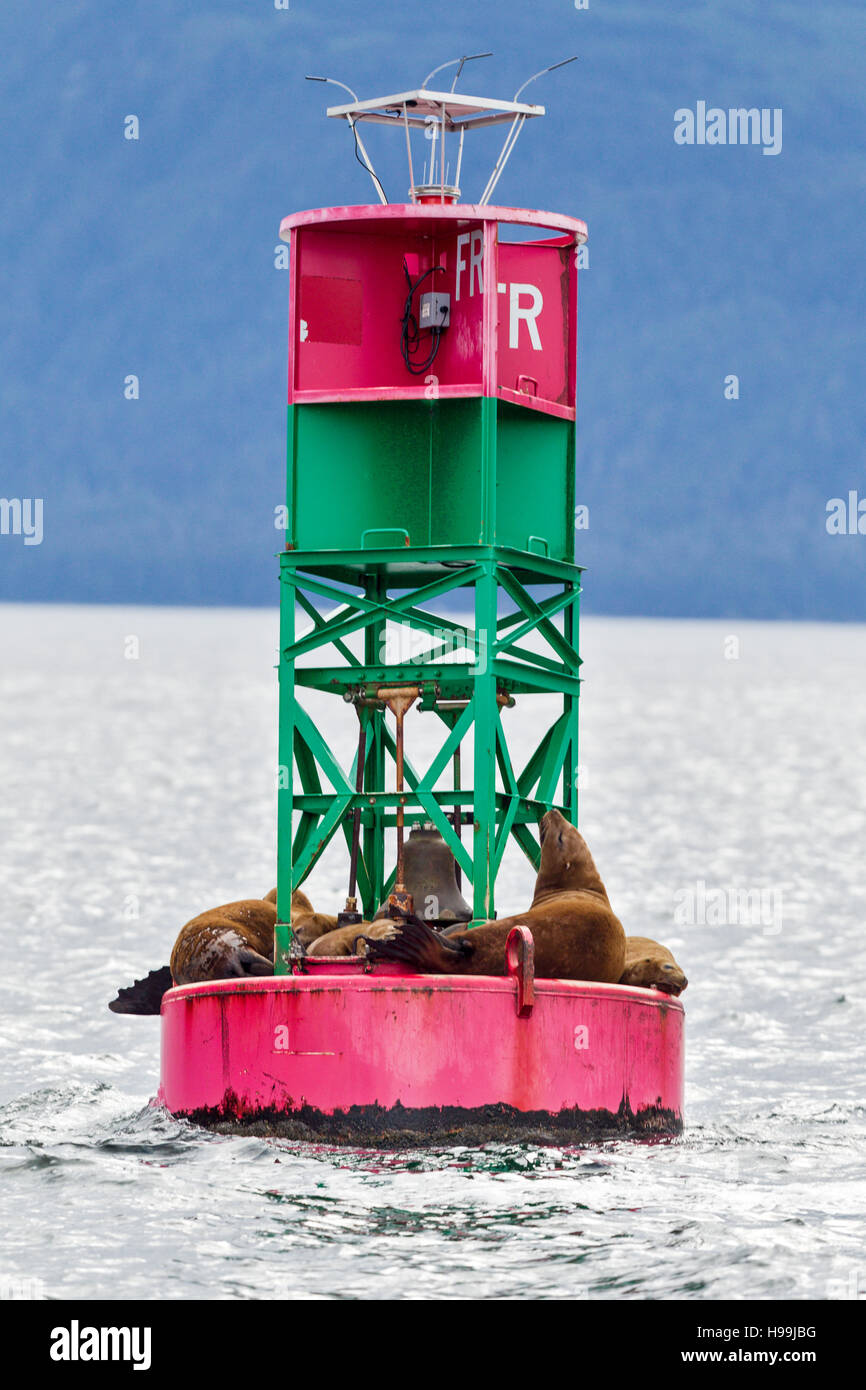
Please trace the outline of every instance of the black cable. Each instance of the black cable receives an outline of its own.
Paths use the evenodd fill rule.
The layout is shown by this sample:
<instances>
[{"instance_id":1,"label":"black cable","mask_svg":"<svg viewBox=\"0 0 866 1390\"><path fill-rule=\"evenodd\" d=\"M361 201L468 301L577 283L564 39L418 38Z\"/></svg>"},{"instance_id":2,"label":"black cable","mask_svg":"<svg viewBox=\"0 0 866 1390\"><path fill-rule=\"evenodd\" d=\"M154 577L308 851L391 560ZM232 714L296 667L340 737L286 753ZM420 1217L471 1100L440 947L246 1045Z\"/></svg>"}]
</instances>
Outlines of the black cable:
<instances>
[{"instance_id":1,"label":"black cable","mask_svg":"<svg viewBox=\"0 0 866 1390\"><path fill-rule=\"evenodd\" d=\"M368 163L363 160L360 155L358 145L358 139L355 127L358 121L364 117L354 117L350 123L353 135L355 156L358 161L374 180L379 189L386 204L388 200L381 182L375 172Z\"/></svg>"},{"instance_id":2,"label":"black cable","mask_svg":"<svg viewBox=\"0 0 866 1390\"><path fill-rule=\"evenodd\" d=\"M441 327L431 328L432 346L426 358L421 362L413 361L413 354L421 337L421 331L412 309L412 302L415 293L426 278L439 271L444 271L445 267L438 265L429 268L414 283L409 273L407 263L404 257L403 266L408 288L401 324L401 352L407 369L413 374L420 375L426 372L435 359L439 349L442 331Z\"/></svg>"}]
</instances>

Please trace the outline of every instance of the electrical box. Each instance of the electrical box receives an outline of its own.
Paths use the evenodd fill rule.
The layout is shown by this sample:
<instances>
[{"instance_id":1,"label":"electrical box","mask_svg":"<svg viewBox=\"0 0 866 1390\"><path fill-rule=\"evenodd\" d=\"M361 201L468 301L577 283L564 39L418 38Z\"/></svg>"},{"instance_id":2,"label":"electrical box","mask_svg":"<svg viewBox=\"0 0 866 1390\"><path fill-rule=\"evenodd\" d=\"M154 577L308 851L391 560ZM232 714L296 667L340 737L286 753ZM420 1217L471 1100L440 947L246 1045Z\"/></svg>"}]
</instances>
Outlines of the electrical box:
<instances>
[{"instance_id":1,"label":"electrical box","mask_svg":"<svg viewBox=\"0 0 866 1390\"><path fill-rule=\"evenodd\" d=\"M418 326L420 331L447 328L450 323L451 296L447 293L435 292L425 292L420 295L418 318Z\"/></svg>"}]
</instances>

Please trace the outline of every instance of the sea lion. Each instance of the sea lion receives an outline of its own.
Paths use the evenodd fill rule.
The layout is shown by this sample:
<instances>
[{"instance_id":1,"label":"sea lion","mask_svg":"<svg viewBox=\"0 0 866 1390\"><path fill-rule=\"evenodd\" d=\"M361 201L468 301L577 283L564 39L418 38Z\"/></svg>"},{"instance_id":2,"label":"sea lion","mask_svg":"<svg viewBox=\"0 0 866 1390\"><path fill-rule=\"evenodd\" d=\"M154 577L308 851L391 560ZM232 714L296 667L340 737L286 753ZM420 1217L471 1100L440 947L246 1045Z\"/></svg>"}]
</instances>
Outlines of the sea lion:
<instances>
[{"instance_id":1,"label":"sea lion","mask_svg":"<svg viewBox=\"0 0 866 1390\"><path fill-rule=\"evenodd\" d=\"M178 935L172 951L170 965L151 972L131 986L119 989L117 997L107 1005L112 1012L142 1015L159 1014L163 994L173 986L211 980L273 974L275 906L261 899L242 900L209 910L186 923Z\"/></svg>"},{"instance_id":2,"label":"sea lion","mask_svg":"<svg viewBox=\"0 0 866 1390\"><path fill-rule=\"evenodd\" d=\"M336 916L316 912L307 896L301 890L297 889L292 892L291 903L291 922L293 934L305 950L323 935L334 931L339 924ZM264 901L277 904L277 888L275 887L265 896Z\"/></svg>"},{"instance_id":3,"label":"sea lion","mask_svg":"<svg viewBox=\"0 0 866 1390\"><path fill-rule=\"evenodd\" d=\"M235 902L211 909L194 918L181 929L171 954L170 967L173 980L179 985L222 979L273 974L274 928L276 917L276 906L259 898Z\"/></svg>"},{"instance_id":4,"label":"sea lion","mask_svg":"<svg viewBox=\"0 0 866 1390\"><path fill-rule=\"evenodd\" d=\"M391 919L378 918L371 922L363 922L338 928L320 936L306 952L309 957L327 957L357 955L367 955L367 939L381 940L395 936L398 925Z\"/></svg>"},{"instance_id":5,"label":"sea lion","mask_svg":"<svg viewBox=\"0 0 866 1390\"><path fill-rule=\"evenodd\" d=\"M119 989L117 997L108 1004L112 1012L145 1015L159 1014L163 994L174 985L228 978L273 974L276 888L263 899L243 900L212 909L191 920L181 930L173 948L170 965L154 970L131 986ZM306 895L297 890L292 895L293 930L302 948L336 927L337 918L316 913Z\"/></svg>"},{"instance_id":6,"label":"sea lion","mask_svg":"<svg viewBox=\"0 0 866 1390\"><path fill-rule=\"evenodd\" d=\"M655 989L677 997L688 986L688 980L669 949L648 938L627 936L625 969L618 983Z\"/></svg>"},{"instance_id":7,"label":"sea lion","mask_svg":"<svg viewBox=\"0 0 866 1390\"><path fill-rule=\"evenodd\" d=\"M482 975L504 975L506 971L505 944L511 928L519 924L530 928L535 943L535 968L537 976L617 983L625 966L625 932L612 910L605 889L582 835L557 810L550 810L541 820L541 863L530 910L443 937L415 916L404 920L393 939L370 942L368 955L373 960L400 960L423 972Z\"/></svg>"}]
</instances>

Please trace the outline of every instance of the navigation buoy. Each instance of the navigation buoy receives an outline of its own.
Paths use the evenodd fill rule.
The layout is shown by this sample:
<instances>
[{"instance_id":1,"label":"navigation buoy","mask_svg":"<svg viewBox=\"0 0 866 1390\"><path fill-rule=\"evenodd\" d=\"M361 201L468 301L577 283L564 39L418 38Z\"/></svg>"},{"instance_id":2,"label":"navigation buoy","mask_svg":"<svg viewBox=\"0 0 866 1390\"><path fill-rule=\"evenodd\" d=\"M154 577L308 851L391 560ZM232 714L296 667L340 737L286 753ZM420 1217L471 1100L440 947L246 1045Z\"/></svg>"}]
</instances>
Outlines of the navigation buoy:
<instances>
[{"instance_id":1,"label":"navigation buoy","mask_svg":"<svg viewBox=\"0 0 866 1390\"><path fill-rule=\"evenodd\" d=\"M281 559L280 764L275 975L171 988L162 999L162 1100L171 1112L210 1125L254 1125L293 1136L380 1143L533 1136L558 1142L616 1133L677 1133L683 1126L683 1015L681 1002L653 989L535 977L531 933L518 925L508 937L507 973L499 977L427 975L358 957L306 958L293 946L290 900L339 830L351 851L345 922L371 921L382 903L443 926L437 894L407 885L404 846L407 825L437 832L457 870L447 909L464 902L476 924L496 916L496 877L509 838L539 867L539 819L552 807L577 824L580 567L575 558L575 435L578 251L587 238L586 224L570 216L489 205L524 123L545 113L539 105L469 97L425 86L383 98L332 106L327 115L348 122L356 155L373 180L379 202L294 213L281 224L290 267L287 540ZM389 204L360 128L391 127L407 141L410 201ZM506 130L501 153L475 202L460 201L465 135L493 125ZM550 712L523 767L513 760L507 735L524 696L542 696ZM304 703L307 691L354 723L355 758L347 768ZM443 740L427 767L412 762L412 720L439 719Z\"/></svg>"}]
</instances>

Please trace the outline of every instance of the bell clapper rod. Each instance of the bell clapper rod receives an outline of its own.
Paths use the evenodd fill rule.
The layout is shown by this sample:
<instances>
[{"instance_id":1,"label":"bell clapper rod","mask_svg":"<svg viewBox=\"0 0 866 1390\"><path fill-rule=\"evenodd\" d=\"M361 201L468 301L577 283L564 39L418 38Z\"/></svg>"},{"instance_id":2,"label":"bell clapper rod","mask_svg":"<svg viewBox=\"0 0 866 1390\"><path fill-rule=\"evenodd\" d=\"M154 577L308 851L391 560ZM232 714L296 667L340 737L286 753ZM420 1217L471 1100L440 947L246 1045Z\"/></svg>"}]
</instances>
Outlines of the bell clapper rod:
<instances>
[{"instance_id":1,"label":"bell clapper rod","mask_svg":"<svg viewBox=\"0 0 866 1390\"><path fill-rule=\"evenodd\" d=\"M357 867L360 841L361 821L361 811L359 803L353 811L353 821L349 884L344 913L339 915L347 920L361 920L358 912L356 891L357 883ZM367 728L363 712L359 707L357 711L360 723L358 749L358 758L356 776L356 794L359 798L363 791L366 755L366 746Z\"/></svg>"},{"instance_id":2,"label":"bell clapper rod","mask_svg":"<svg viewBox=\"0 0 866 1390\"><path fill-rule=\"evenodd\" d=\"M364 164L373 182L380 201L383 205L387 205L388 201L357 128L357 123L351 113L347 113L346 118L363 159ZM354 101L358 101L357 95L348 85L333 79L319 76L307 75L305 80L329 83L337 86L348 92Z\"/></svg>"},{"instance_id":3,"label":"bell clapper rod","mask_svg":"<svg viewBox=\"0 0 866 1390\"><path fill-rule=\"evenodd\" d=\"M406 891L404 879L404 808L402 796L404 789L404 716L421 694L419 686L382 686L377 689L377 698L385 703L395 717L396 725L396 791L399 798L396 810L397 860L394 890L389 899L389 905L410 913L414 911L413 896Z\"/></svg>"},{"instance_id":4,"label":"bell clapper rod","mask_svg":"<svg viewBox=\"0 0 866 1390\"><path fill-rule=\"evenodd\" d=\"M485 188L479 200L479 205L483 206L487 204L512 152L525 121L525 115L517 114L510 127L499 156ZM513 100L516 104L518 98L525 88L538 78L561 67L569 64L577 59L577 54L541 70L525 81L515 94Z\"/></svg>"},{"instance_id":5,"label":"bell clapper rod","mask_svg":"<svg viewBox=\"0 0 866 1390\"><path fill-rule=\"evenodd\" d=\"M360 843L361 819L360 806L356 806L353 815L353 823L348 894L343 912L338 915L338 925L353 924L362 920L357 905L357 866ZM356 771L356 796L363 794L366 757L367 726L362 709L371 709L380 710L385 708L380 700L346 691L343 698L346 702L354 704L360 722L357 766Z\"/></svg>"}]
</instances>

